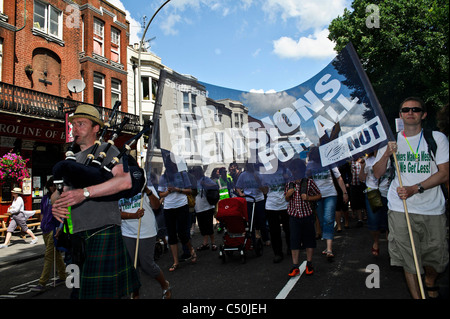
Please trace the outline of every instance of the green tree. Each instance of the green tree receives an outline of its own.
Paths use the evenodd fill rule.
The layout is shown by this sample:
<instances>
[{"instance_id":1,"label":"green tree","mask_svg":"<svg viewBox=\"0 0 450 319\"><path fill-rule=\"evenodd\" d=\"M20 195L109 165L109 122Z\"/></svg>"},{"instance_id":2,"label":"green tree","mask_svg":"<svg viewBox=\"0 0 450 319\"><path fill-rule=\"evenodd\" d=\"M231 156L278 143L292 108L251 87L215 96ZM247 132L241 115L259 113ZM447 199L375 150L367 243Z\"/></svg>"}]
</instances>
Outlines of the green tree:
<instances>
[{"instance_id":1,"label":"green tree","mask_svg":"<svg viewBox=\"0 0 450 319\"><path fill-rule=\"evenodd\" d=\"M449 0L355 0L352 4L352 10L345 10L344 14L333 20L329 27L329 39L336 43L335 50L339 52L348 42L352 42L361 60L363 66L373 86L382 107L392 127L394 118L398 117L398 110L400 102L408 96L419 96L425 100L428 110L428 120L425 125L432 128L436 127L436 114L441 107L449 102L449 50L448 46L449 28Z\"/></svg>"}]
</instances>

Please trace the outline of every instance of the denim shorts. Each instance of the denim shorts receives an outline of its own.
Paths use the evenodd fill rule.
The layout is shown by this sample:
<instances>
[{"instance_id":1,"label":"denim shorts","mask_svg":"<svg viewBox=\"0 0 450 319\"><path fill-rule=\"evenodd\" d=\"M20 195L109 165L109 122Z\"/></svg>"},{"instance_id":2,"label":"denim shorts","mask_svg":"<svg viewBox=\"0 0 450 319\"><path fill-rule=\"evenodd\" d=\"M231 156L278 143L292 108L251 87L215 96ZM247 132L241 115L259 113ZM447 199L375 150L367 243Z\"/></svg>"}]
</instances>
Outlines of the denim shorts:
<instances>
[{"instance_id":1,"label":"denim shorts","mask_svg":"<svg viewBox=\"0 0 450 319\"><path fill-rule=\"evenodd\" d=\"M364 194L366 206L367 217L367 226L370 231L375 231L388 230L388 223L387 210L388 212L387 203L387 198L382 196L381 197L382 202L384 207L379 208L374 213L370 205L367 194Z\"/></svg>"}]
</instances>

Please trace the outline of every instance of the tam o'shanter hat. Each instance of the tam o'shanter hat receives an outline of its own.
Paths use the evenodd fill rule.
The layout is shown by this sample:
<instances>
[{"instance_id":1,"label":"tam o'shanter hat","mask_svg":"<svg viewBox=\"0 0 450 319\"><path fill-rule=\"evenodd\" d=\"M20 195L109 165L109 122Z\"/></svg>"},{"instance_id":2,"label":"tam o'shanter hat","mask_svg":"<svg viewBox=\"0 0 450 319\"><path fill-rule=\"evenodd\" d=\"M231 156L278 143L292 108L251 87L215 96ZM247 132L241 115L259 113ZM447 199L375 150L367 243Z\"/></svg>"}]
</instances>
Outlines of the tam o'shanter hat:
<instances>
[{"instance_id":1,"label":"tam o'shanter hat","mask_svg":"<svg viewBox=\"0 0 450 319\"><path fill-rule=\"evenodd\" d=\"M80 104L77 108L74 114L75 115L70 116L68 121L72 123L73 119L78 118L85 118L89 119L103 127L104 124L100 117L100 114L98 110L94 107L90 105L84 104Z\"/></svg>"},{"instance_id":2,"label":"tam o'shanter hat","mask_svg":"<svg viewBox=\"0 0 450 319\"><path fill-rule=\"evenodd\" d=\"M12 193L16 193L21 194L22 193L22 189L20 188L16 187L10 192Z\"/></svg>"}]
</instances>

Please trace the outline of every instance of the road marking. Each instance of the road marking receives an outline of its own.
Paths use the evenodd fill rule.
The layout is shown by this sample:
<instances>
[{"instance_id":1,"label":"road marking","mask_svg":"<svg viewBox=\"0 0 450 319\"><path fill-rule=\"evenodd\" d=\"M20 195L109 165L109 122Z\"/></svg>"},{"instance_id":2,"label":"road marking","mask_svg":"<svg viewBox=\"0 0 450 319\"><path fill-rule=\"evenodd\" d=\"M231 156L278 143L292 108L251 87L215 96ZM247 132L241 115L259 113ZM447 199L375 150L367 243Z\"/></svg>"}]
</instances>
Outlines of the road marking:
<instances>
[{"instance_id":1,"label":"road marking","mask_svg":"<svg viewBox=\"0 0 450 319\"><path fill-rule=\"evenodd\" d=\"M285 299L297 282L300 278L301 276L304 272L306 268L306 261L305 261L299 266L300 274L297 276L290 278L286 285L283 288L276 297L275 299Z\"/></svg>"}]
</instances>

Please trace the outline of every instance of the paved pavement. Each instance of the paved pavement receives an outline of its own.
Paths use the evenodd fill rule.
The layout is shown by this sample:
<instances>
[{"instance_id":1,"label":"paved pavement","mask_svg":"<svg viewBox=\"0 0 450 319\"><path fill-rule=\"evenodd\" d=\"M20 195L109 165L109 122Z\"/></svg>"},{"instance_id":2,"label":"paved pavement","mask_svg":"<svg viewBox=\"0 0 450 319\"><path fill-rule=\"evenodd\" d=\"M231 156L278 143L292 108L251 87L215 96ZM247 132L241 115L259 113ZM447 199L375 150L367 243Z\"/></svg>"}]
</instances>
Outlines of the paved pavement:
<instances>
[{"instance_id":1,"label":"paved pavement","mask_svg":"<svg viewBox=\"0 0 450 319\"><path fill-rule=\"evenodd\" d=\"M335 263L330 264L321 258L320 251L324 248L325 242L319 240L314 259L317 272L312 278L303 276L288 295L287 299L408 299L409 297L401 269L397 266L394 270L389 265L386 239L382 240L381 256L375 260L370 254L370 236L366 226L358 228L351 224L352 228L336 235L335 240L334 251L337 255ZM234 259L222 266L215 252L200 252L198 265L182 265L181 269L173 273L167 271L172 260L169 253L164 254L158 263L165 273L168 280L176 285L175 298L189 300L200 298L214 299L221 298L255 298L263 300L275 298L276 294L281 291L287 280L287 271L291 264L289 256L280 264L272 264L273 250L267 246L262 257L256 258L251 253L248 262L244 265ZM0 275L2 283L5 277L16 276L19 272L24 278L31 266L37 271L30 280L38 278L45 246L39 230L35 232L39 239L38 244L30 245L31 239L28 235L25 240L17 236L13 236L12 243L7 249L0 249ZM364 270L366 266L373 263L380 265L382 289L367 289L364 284L368 275ZM160 299L160 290L153 279L144 279L141 295L142 299ZM67 299L68 295L66 287L35 295L26 294L21 298L54 299ZM441 296L448 300L449 282L449 268L439 279ZM201 237L197 229L192 241L195 247L199 245ZM221 243L221 235L217 235L215 243ZM252 281L250 275L258 279Z\"/></svg>"},{"instance_id":2,"label":"paved pavement","mask_svg":"<svg viewBox=\"0 0 450 319\"><path fill-rule=\"evenodd\" d=\"M7 248L0 249L0 269L5 266L19 263L43 257L45 250L45 246L41 230L39 229L33 233L38 237L38 243L31 245L31 237L27 235L25 239L22 238L14 234L11 239L10 244ZM3 243L4 239L1 239L0 243Z\"/></svg>"}]
</instances>

